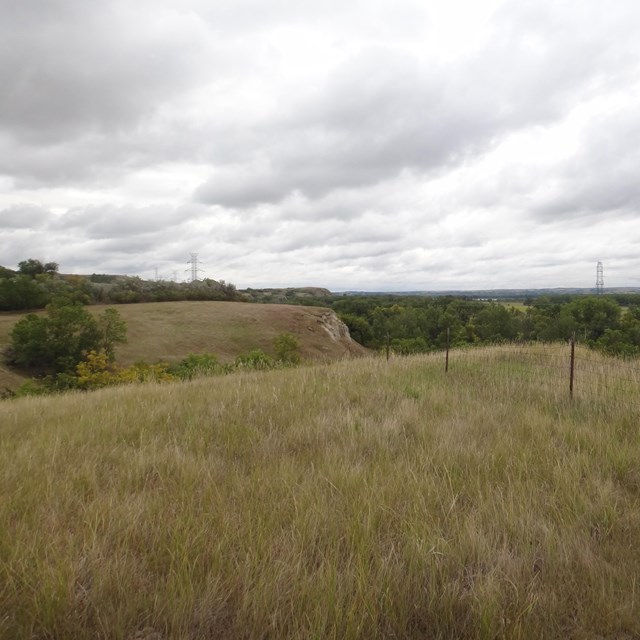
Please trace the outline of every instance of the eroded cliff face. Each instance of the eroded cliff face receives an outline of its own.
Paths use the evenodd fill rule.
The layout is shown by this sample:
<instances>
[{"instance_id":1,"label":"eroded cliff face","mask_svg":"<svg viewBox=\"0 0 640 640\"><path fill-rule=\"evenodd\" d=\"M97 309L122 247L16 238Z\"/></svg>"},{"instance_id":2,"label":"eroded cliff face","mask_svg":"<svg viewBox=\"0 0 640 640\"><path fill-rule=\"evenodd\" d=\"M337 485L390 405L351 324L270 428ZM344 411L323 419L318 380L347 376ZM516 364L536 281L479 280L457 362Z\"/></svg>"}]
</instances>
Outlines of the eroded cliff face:
<instances>
[{"instance_id":1,"label":"eroded cliff face","mask_svg":"<svg viewBox=\"0 0 640 640\"><path fill-rule=\"evenodd\" d=\"M307 319L307 330L318 334L320 350L327 352L340 352L345 356L352 356L363 355L367 353L367 349L352 339L350 335L348 327L338 317L334 311L325 309L317 309L309 313ZM327 338L330 340L327 345Z\"/></svg>"},{"instance_id":2,"label":"eroded cliff face","mask_svg":"<svg viewBox=\"0 0 640 640\"><path fill-rule=\"evenodd\" d=\"M333 311L331 311L322 313L317 320L321 327L325 330L332 340L339 342L344 341L353 342L350 336L348 328L345 323L342 322Z\"/></svg>"}]
</instances>

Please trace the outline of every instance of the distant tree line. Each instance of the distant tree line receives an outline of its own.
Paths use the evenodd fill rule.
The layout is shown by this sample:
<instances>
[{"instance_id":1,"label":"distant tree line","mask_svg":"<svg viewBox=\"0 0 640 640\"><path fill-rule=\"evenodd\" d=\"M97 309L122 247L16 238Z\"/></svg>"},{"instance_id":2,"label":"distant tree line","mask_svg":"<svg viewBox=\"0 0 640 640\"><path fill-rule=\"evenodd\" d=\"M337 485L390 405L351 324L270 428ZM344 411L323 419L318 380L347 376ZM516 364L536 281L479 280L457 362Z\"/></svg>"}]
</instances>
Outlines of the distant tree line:
<instances>
[{"instance_id":1,"label":"distant tree line","mask_svg":"<svg viewBox=\"0 0 640 640\"><path fill-rule=\"evenodd\" d=\"M137 277L119 276L94 274L90 276L64 275L59 274L59 265L54 262L44 263L35 259L29 259L19 263L17 271L0 266L0 311L13 311L43 309L56 297L62 296L83 304L113 304L191 300L238 300L242 298L233 284L207 279L200 281L185 283L165 281L147 281Z\"/></svg>"},{"instance_id":2,"label":"distant tree line","mask_svg":"<svg viewBox=\"0 0 640 640\"><path fill-rule=\"evenodd\" d=\"M524 309L495 302L451 297L429 298L409 296L352 296L335 299L331 306L347 325L353 338L365 346L376 349L384 346L388 339L394 351L405 354L444 349L448 338L452 346L478 345L512 341L548 341L569 340L574 333L577 339L591 347L613 355L632 357L640 356L640 294L619 294L602 296L544 296L528 300Z\"/></svg>"}]
</instances>

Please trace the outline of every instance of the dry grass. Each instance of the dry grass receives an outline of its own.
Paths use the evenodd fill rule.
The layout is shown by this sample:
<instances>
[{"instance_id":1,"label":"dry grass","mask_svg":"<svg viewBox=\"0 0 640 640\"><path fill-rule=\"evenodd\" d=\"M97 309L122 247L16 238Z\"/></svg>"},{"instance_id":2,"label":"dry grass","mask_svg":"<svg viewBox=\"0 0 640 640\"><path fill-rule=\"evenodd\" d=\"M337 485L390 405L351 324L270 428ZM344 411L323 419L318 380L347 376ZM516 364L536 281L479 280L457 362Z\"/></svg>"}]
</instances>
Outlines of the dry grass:
<instances>
[{"instance_id":1,"label":"dry grass","mask_svg":"<svg viewBox=\"0 0 640 640\"><path fill-rule=\"evenodd\" d=\"M23 317L24 314L20 313L12 313L0 312L0 347L1 347L9 342L10 333L16 321Z\"/></svg>"},{"instance_id":2,"label":"dry grass","mask_svg":"<svg viewBox=\"0 0 640 640\"><path fill-rule=\"evenodd\" d=\"M0 637L7 638L524 638L631 638L640 635L638 592L640 528L640 437L637 412L617 402L613 381L607 397L567 399L565 391L512 376L508 352L493 348L476 364L459 359L445 377L441 357L421 356L384 362L378 359L201 380L192 383L108 389L90 394L28 399L0 403Z\"/></svg>"},{"instance_id":3,"label":"dry grass","mask_svg":"<svg viewBox=\"0 0 640 640\"><path fill-rule=\"evenodd\" d=\"M1 364L0 365L0 397L1 399L6 392L9 395L25 381L25 377L18 374L12 371Z\"/></svg>"},{"instance_id":4,"label":"dry grass","mask_svg":"<svg viewBox=\"0 0 640 640\"><path fill-rule=\"evenodd\" d=\"M268 353L273 353L273 339L282 332L290 332L298 338L301 346L300 352L303 358L330 360L350 355L350 350L364 353L364 349L354 343L333 340L322 327L321 316L331 312L325 308L282 305L263 305L233 302L169 302L126 305L116 307L127 324L129 342L118 349L118 361L125 365L131 364L138 360L153 361L161 360L176 361L191 353L211 352L216 354L222 362L230 361L239 355L255 349L261 349ZM102 311L102 306L92 307L98 313Z\"/></svg>"}]
</instances>

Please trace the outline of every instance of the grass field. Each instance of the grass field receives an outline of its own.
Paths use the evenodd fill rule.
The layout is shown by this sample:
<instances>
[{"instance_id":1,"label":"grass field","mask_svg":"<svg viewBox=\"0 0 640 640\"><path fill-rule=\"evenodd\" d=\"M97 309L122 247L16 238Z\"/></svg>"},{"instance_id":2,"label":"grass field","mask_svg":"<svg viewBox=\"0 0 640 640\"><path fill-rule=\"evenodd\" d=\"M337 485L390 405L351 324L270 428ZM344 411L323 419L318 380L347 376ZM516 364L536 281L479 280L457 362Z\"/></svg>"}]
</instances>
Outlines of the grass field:
<instances>
[{"instance_id":1,"label":"grass field","mask_svg":"<svg viewBox=\"0 0 640 640\"><path fill-rule=\"evenodd\" d=\"M139 361L153 362L162 361L177 362L190 353L214 353L223 364L251 350L260 349L273 355L273 339L281 333L289 332L295 335L300 345L301 358L316 361L327 361L366 353L366 349L351 340L333 336L332 319L336 315L325 308L284 305L266 305L230 302L165 302L114 306L127 324L127 344L119 346L116 351L117 364L127 366ZM0 348L8 343L11 329L24 314L5 314L0 314ZM24 379L0 365L0 390L4 386L14 390ZM96 305L87 308L94 314L101 313L107 307Z\"/></svg>"},{"instance_id":2,"label":"grass field","mask_svg":"<svg viewBox=\"0 0 640 640\"><path fill-rule=\"evenodd\" d=\"M526 312L529 307L522 302L508 301L502 301L498 303L507 308L512 308L518 311Z\"/></svg>"},{"instance_id":3,"label":"grass field","mask_svg":"<svg viewBox=\"0 0 640 640\"><path fill-rule=\"evenodd\" d=\"M640 636L640 470L640 433L637 409L621 400L611 379L606 397L586 396L569 401L564 389L514 377L515 356L499 348L487 349L482 362L462 362L452 353L452 369L444 375L441 355L385 360L370 358L264 373L240 374L179 384L136 386L0 402L0 638L111 638L132 639L267 638L634 638Z\"/></svg>"}]
</instances>

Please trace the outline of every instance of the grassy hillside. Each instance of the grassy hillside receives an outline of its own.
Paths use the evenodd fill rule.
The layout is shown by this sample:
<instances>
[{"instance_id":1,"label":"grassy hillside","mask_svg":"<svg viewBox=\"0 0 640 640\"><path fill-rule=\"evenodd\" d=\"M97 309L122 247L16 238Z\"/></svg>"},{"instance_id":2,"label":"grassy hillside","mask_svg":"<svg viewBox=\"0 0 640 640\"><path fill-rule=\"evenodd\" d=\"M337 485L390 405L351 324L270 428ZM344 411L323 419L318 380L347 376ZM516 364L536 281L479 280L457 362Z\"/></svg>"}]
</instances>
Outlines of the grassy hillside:
<instances>
[{"instance_id":1,"label":"grassy hillside","mask_svg":"<svg viewBox=\"0 0 640 640\"><path fill-rule=\"evenodd\" d=\"M117 361L126 365L142 359L150 362L158 360L179 360L189 353L213 352L224 362L234 359L237 355L259 348L272 354L274 337L285 331L293 333L301 344L300 354L304 358L329 360L356 354L362 354L365 350L355 343L334 339L326 329L327 319L335 314L325 308L282 305L261 305L233 302L172 302L126 305L116 307L127 324L129 343L118 348ZM99 314L104 307L90 307Z\"/></svg>"},{"instance_id":2,"label":"grassy hillside","mask_svg":"<svg viewBox=\"0 0 640 640\"><path fill-rule=\"evenodd\" d=\"M231 361L239 355L258 348L273 355L273 339L282 332L290 332L298 338L302 358L312 360L333 360L348 356L365 354L366 350L356 343L337 335L333 323L334 313L325 308L282 305L262 305L232 302L187 302L186 301L121 305L115 307L127 324L128 343L117 348L116 355L118 364L126 366L142 360L148 362L180 360L190 353L210 352L216 354L221 362ZM6 314L0 314L0 348L8 342L11 329L24 314ZM4 386L15 388L23 379L0 367L0 390ZM95 314L101 313L106 307L98 305L87 308Z\"/></svg>"},{"instance_id":3,"label":"grassy hillside","mask_svg":"<svg viewBox=\"0 0 640 640\"><path fill-rule=\"evenodd\" d=\"M528 374L522 355L498 347L475 359L453 353L450 374L443 373L441 356L385 360L369 358L267 373L239 374L181 384L138 386L0 403L0 638L154 638L631 638L640 635L638 580L640 573L640 436L637 403L610 378L606 395L580 394L570 403L565 389ZM581 370L583 388L590 373Z\"/></svg>"}]
</instances>

